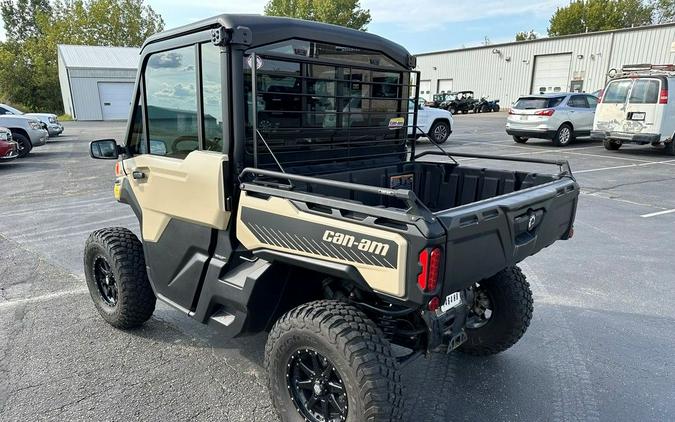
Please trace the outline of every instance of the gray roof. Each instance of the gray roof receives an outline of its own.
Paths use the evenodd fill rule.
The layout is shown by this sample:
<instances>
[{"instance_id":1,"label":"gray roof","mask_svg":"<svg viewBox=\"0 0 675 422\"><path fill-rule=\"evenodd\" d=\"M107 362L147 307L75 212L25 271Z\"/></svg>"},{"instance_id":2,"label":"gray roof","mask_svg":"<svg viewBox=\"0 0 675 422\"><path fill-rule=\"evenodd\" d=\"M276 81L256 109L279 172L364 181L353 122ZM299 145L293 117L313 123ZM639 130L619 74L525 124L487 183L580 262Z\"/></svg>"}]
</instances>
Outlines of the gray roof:
<instances>
[{"instance_id":1,"label":"gray roof","mask_svg":"<svg viewBox=\"0 0 675 422\"><path fill-rule=\"evenodd\" d=\"M89 68L112 69L137 69L139 61L140 48L122 47L94 46L78 45L58 45L58 52L63 61L65 66L69 68Z\"/></svg>"}]
</instances>

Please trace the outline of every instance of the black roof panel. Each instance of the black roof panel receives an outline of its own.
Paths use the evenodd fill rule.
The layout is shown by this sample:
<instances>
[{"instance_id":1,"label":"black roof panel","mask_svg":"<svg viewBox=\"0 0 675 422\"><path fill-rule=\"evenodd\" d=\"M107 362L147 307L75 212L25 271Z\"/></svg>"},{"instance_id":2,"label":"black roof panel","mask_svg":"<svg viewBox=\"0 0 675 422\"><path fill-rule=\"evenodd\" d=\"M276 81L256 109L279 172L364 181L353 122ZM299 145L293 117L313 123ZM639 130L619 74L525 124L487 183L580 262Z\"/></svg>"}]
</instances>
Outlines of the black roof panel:
<instances>
[{"instance_id":1,"label":"black roof panel","mask_svg":"<svg viewBox=\"0 0 675 422\"><path fill-rule=\"evenodd\" d=\"M276 17L248 14L223 14L156 34L148 38L143 45L143 49L149 44L158 42L206 30L220 26L227 28L235 28L239 26L249 27L252 34L252 48L289 39L297 38L373 50L383 53L400 64L404 67L409 68L410 53L400 45L377 35L340 26L329 24L290 18Z\"/></svg>"}]
</instances>

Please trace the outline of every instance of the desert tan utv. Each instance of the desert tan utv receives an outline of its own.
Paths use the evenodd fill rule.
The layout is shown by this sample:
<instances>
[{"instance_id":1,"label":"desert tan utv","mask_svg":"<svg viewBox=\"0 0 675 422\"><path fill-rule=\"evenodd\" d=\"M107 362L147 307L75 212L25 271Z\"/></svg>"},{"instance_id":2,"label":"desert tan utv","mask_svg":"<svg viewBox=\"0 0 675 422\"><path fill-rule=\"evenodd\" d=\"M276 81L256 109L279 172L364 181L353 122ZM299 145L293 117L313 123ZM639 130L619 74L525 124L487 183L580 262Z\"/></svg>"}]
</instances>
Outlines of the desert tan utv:
<instances>
[{"instance_id":1,"label":"desert tan utv","mask_svg":"<svg viewBox=\"0 0 675 422\"><path fill-rule=\"evenodd\" d=\"M456 350L475 355L491 355L508 349L524 335L533 314L532 292L517 263L560 239L571 238L579 190L566 162L474 155L473 159L492 159L522 167L538 165L555 170L549 174L458 165L451 154L433 145L419 155L408 141L417 135L417 111L408 109L409 97L417 97L415 59L402 47L372 34L314 22L248 15L222 15L153 36L142 47L132 110L123 146L110 139L91 142L90 152L93 158L116 159L115 199L130 206L140 222L141 240L126 228L106 228L93 232L85 245L84 268L92 299L103 318L117 328L131 329L151 318L157 298L200 322L219 328L226 337L269 331L264 361L272 403L283 421L387 421L401 418L402 400L399 367L421 355Z\"/></svg>"}]
</instances>

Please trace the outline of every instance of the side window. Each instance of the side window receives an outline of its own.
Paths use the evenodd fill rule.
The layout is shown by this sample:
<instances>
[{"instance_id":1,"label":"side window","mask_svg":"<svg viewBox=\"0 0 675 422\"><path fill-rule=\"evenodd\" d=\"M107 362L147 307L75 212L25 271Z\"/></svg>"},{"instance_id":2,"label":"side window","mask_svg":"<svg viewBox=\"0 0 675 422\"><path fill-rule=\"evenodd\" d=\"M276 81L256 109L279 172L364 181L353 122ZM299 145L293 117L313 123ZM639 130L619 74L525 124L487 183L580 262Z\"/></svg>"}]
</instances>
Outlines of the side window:
<instances>
[{"instance_id":1,"label":"side window","mask_svg":"<svg viewBox=\"0 0 675 422\"><path fill-rule=\"evenodd\" d=\"M130 138L127 144L127 149L131 155L147 154L147 150L143 128L142 119L141 102L139 98L134 110L133 119Z\"/></svg>"},{"instance_id":2,"label":"side window","mask_svg":"<svg viewBox=\"0 0 675 422\"><path fill-rule=\"evenodd\" d=\"M658 102L660 84L658 80L650 79L637 79L635 82L631 91L629 102L633 104L654 104Z\"/></svg>"},{"instance_id":3,"label":"side window","mask_svg":"<svg viewBox=\"0 0 675 422\"><path fill-rule=\"evenodd\" d=\"M572 95L568 101L568 105L569 107L578 108L588 108L588 105L586 101L586 97L582 95Z\"/></svg>"},{"instance_id":4,"label":"side window","mask_svg":"<svg viewBox=\"0 0 675 422\"><path fill-rule=\"evenodd\" d=\"M222 152L223 144L222 89L221 82L221 55L220 48L210 43L201 45L201 61L203 94L203 114L205 143L204 148L205 150Z\"/></svg>"},{"instance_id":5,"label":"side window","mask_svg":"<svg viewBox=\"0 0 675 422\"><path fill-rule=\"evenodd\" d=\"M12 114L8 112L5 108L1 107L0 108L0 115L10 114Z\"/></svg>"},{"instance_id":6,"label":"side window","mask_svg":"<svg viewBox=\"0 0 675 422\"><path fill-rule=\"evenodd\" d=\"M618 104L625 103L629 90L632 84L632 80L618 80L610 83L607 87L605 93L603 97L603 103L609 103Z\"/></svg>"},{"instance_id":7,"label":"side window","mask_svg":"<svg viewBox=\"0 0 675 422\"><path fill-rule=\"evenodd\" d=\"M593 96L586 96L586 99L590 108L594 110L597 108L598 100L599 99Z\"/></svg>"},{"instance_id":8,"label":"side window","mask_svg":"<svg viewBox=\"0 0 675 422\"><path fill-rule=\"evenodd\" d=\"M144 73L146 92L146 108L150 146L150 153L175 158L184 158L191 152L198 149L198 125L196 85L195 54L194 45L178 49L154 54L150 56Z\"/></svg>"}]
</instances>

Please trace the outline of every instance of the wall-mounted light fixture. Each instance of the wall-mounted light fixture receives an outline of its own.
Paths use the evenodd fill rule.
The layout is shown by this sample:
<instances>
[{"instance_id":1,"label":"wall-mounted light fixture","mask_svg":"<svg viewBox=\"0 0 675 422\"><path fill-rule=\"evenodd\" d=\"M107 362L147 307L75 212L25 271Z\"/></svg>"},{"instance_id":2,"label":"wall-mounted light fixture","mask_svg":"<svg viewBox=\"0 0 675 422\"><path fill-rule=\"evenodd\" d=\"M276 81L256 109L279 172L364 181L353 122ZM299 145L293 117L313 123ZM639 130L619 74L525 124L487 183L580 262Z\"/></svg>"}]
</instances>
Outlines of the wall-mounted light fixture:
<instances>
[{"instance_id":1,"label":"wall-mounted light fixture","mask_svg":"<svg viewBox=\"0 0 675 422\"><path fill-rule=\"evenodd\" d=\"M582 54L578 54L577 56L577 60L578 59L580 60L584 58L584 55Z\"/></svg>"},{"instance_id":2,"label":"wall-mounted light fixture","mask_svg":"<svg viewBox=\"0 0 675 422\"><path fill-rule=\"evenodd\" d=\"M510 56L506 56L508 57L505 57L505 61L509 62L511 61L511 57Z\"/></svg>"},{"instance_id":3,"label":"wall-mounted light fixture","mask_svg":"<svg viewBox=\"0 0 675 422\"><path fill-rule=\"evenodd\" d=\"M493 47L492 54L496 54L501 56L502 54L501 50L497 49L498 48L494 48Z\"/></svg>"},{"instance_id":4,"label":"wall-mounted light fixture","mask_svg":"<svg viewBox=\"0 0 675 422\"><path fill-rule=\"evenodd\" d=\"M436 71L437 69L436 65L435 67L434 65L433 70Z\"/></svg>"},{"instance_id":5,"label":"wall-mounted light fixture","mask_svg":"<svg viewBox=\"0 0 675 422\"><path fill-rule=\"evenodd\" d=\"M522 60L522 64L523 63L527 65L529 65L530 61L526 59Z\"/></svg>"}]
</instances>

